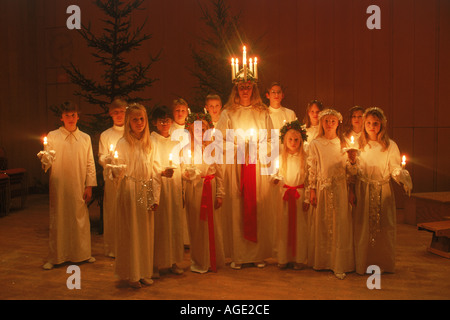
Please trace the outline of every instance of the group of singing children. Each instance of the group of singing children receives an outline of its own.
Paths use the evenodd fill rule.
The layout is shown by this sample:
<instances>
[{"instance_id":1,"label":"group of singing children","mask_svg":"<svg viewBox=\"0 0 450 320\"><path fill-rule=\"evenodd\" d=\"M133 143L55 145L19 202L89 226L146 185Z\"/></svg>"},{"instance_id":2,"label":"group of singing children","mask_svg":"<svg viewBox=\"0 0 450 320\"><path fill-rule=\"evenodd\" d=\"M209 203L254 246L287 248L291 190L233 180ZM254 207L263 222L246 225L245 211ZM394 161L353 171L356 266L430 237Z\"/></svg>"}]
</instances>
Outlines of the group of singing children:
<instances>
[{"instance_id":1,"label":"group of singing children","mask_svg":"<svg viewBox=\"0 0 450 320\"><path fill-rule=\"evenodd\" d=\"M409 173L400 164L400 153L396 143L388 138L385 115L380 108L351 108L344 124L342 115L334 109L324 109L318 100L308 104L303 125L298 121L295 112L280 105L284 95L281 84L273 83L265 93L271 104L266 109L274 129L280 129L281 139L278 171L266 180L270 187L271 232L267 232L278 267L301 269L307 266L317 270L332 270L338 279L343 279L348 272L365 273L368 265L376 264L385 272L394 272L396 220L395 202L390 179L402 184L407 194L413 189ZM221 206L236 194L224 186L229 178L225 165L213 164L174 163L172 156L179 141L172 141L171 136L175 129L188 129L193 143L195 121L202 121L202 136L211 128L216 128L222 113L222 103L219 96L211 95L206 98L205 113L191 113L185 99L174 100L172 108L156 107L149 117L144 106L119 100L113 102L109 111L115 125L101 134L99 146L99 162L104 170L104 239L105 255L115 258L115 275L134 288L152 284L154 279L160 277L160 270L167 269L174 274L182 274L184 270L178 266L184 259L185 244L190 247L191 271L201 273L218 270L233 253L231 234L234 226L228 217L231 213ZM96 186L95 168L89 136L81 132L76 125L79 111L74 103L63 103L61 119L64 125L48 135L47 153L40 160L50 170L50 234L49 257L43 269L65 262L96 261L91 255L89 215L86 205L92 194L92 186ZM200 144L204 151L211 142L203 138Z\"/></svg>"}]
</instances>

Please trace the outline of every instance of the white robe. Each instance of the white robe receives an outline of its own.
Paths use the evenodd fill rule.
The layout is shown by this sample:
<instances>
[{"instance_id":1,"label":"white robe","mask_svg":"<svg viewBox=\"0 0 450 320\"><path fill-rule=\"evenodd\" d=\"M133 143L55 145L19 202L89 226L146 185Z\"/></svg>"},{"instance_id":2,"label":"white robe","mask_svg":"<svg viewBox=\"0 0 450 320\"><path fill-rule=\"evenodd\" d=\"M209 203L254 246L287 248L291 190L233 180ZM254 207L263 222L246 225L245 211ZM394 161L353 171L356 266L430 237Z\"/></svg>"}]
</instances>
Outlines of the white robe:
<instances>
[{"instance_id":1,"label":"white robe","mask_svg":"<svg viewBox=\"0 0 450 320\"><path fill-rule=\"evenodd\" d=\"M291 122L297 119L297 117L294 111L290 109L280 106L282 107L278 108L269 107L269 111L271 119L273 124L273 128L278 129L280 129L285 125L283 124Z\"/></svg>"},{"instance_id":2,"label":"white robe","mask_svg":"<svg viewBox=\"0 0 450 320\"><path fill-rule=\"evenodd\" d=\"M307 140L304 144L304 149L307 153L308 152L309 146L314 139L318 136L319 130L319 125L315 125L317 126L310 126L309 128L305 128L307 135Z\"/></svg>"},{"instance_id":3,"label":"white robe","mask_svg":"<svg viewBox=\"0 0 450 320\"><path fill-rule=\"evenodd\" d=\"M126 164L125 177L119 181L117 193L116 224L116 246L115 273L118 278L122 280L137 281L144 278L151 278L153 273L154 245L154 212L148 209L154 203L158 203L159 185L158 177L152 180L153 145L150 152L146 153L138 140L133 147L122 137L117 144L116 149L119 155L119 164Z\"/></svg>"},{"instance_id":4,"label":"white robe","mask_svg":"<svg viewBox=\"0 0 450 320\"><path fill-rule=\"evenodd\" d=\"M193 165L195 169L195 173L190 170L191 174L187 176L183 174L183 178L185 181L185 199L187 214L187 219L190 241L191 270L200 273L206 273L211 266L210 259L209 220L200 220L200 214L204 181L204 177L210 175L216 176L211 182L212 190L212 204L214 205L216 198L224 198L223 177L223 169L221 165L215 164L209 165L204 163ZM219 268L225 264L225 255L223 243L223 231L221 209L213 210L214 237L216 266ZM185 165L183 171L190 167Z\"/></svg>"},{"instance_id":5,"label":"white robe","mask_svg":"<svg viewBox=\"0 0 450 320\"><path fill-rule=\"evenodd\" d=\"M185 210L183 203L181 169L179 164L171 178L161 177L161 189L159 206L155 213L155 257L154 264L158 269L169 268L174 264L182 262L184 258L184 232ZM169 165L169 156L172 152L174 159L179 155L174 153L173 149L179 142L171 140L170 136L166 138L153 131L151 135L152 145L155 151L154 160L154 171L153 175L160 175Z\"/></svg>"},{"instance_id":6,"label":"white robe","mask_svg":"<svg viewBox=\"0 0 450 320\"><path fill-rule=\"evenodd\" d=\"M113 145L113 152L119 140L123 135L124 131L124 127L114 126L104 131L100 136L99 145L99 164L103 167L104 185L103 212L103 229L104 247L105 255L115 257L115 227L116 219L115 215L116 201L116 191L117 191L112 182L106 175L106 165L111 163L113 156L112 152L110 150L110 146Z\"/></svg>"},{"instance_id":7,"label":"white robe","mask_svg":"<svg viewBox=\"0 0 450 320\"><path fill-rule=\"evenodd\" d=\"M391 178L398 182L407 183L402 178L400 162L400 153L397 144L390 139L390 145L386 151L382 152L382 147L377 141L369 141L360 154L358 161L358 174L355 189L357 200L354 217L354 232L356 267L356 272L365 275L368 265L377 265L385 272L394 272L395 264L396 222L396 208L394 194L391 183Z\"/></svg>"},{"instance_id":8,"label":"white robe","mask_svg":"<svg viewBox=\"0 0 450 320\"><path fill-rule=\"evenodd\" d=\"M307 223L308 213L303 210L303 203L305 200L307 185L307 160L305 154L303 166L302 167L300 153L294 154L287 154L286 171L281 175L282 179L278 184L273 186L274 201L276 201L276 214L274 251L275 253L274 258L276 258L279 264L285 264L291 262L307 264L308 234L308 227ZM292 254L292 249L289 245L288 238L290 224L289 211L289 202L282 199L288 189L284 187L286 185L291 187L304 186L296 189L300 196L296 201L295 248L295 254ZM280 162L280 168L283 167L281 160Z\"/></svg>"},{"instance_id":9,"label":"white robe","mask_svg":"<svg viewBox=\"0 0 450 320\"><path fill-rule=\"evenodd\" d=\"M272 256L274 213L272 209L273 205L270 201L268 194L270 185L269 176L261 174L261 166L258 159L256 163L257 229L257 243L244 238L243 227L243 198L241 192L241 164L237 164L236 157L233 164L226 164L224 177L226 194L222 210L222 213L225 219L225 225L226 231L224 235L224 242L226 247L226 251L230 256L233 262L240 264L245 263L257 263ZM256 135L260 129L268 129L270 138L270 131L273 127L269 114L266 110L260 111L250 106L248 107L240 106L234 110L224 109L221 114L217 127L221 132L225 133L224 139L226 139L226 129L241 129L245 131L250 129L254 129ZM224 151L229 152L231 151L226 149L224 144ZM223 161L226 162L226 156Z\"/></svg>"},{"instance_id":10,"label":"white robe","mask_svg":"<svg viewBox=\"0 0 450 320\"><path fill-rule=\"evenodd\" d=\"M347 176L347 154L341 150L340 139L336 138L331 140L321 137L310 142L308 159L309 173L309 189L316 189L317 207L311 210L308 255L308 264L317 270L327 269L339 273L354 271L354 258L352 224L352 217L348 207Z\"/></svg>"},{"instance_id":11,"label":"white robe","mask_svg":"<svg viewBox=\"0 0 450 320\"><path fill-rule=\"evenodd\" d=\"M49 253L48 262L58 264L69 261L74 262L80 262L91 258L91 241L89 211L83 199L83 194L87 186L97 186L95 166L90 136L78 129L71 133L62 126L58 129L50 132L47 137L48 141L47 150L54 150L57 154L51 168L49 183L50 211Z\"/></svg>"}]
</instances>

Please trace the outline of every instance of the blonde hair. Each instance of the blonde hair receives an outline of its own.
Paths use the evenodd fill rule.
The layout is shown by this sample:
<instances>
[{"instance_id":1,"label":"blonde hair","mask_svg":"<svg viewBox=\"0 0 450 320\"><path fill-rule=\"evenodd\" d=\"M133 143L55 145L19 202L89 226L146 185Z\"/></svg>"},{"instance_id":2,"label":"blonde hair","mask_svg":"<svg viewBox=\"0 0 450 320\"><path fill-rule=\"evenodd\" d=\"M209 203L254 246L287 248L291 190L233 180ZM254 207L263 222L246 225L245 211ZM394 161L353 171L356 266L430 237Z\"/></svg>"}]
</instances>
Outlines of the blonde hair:
<instances>
[{"instance_id":1,"label":"blonde hair","mask_svg":"<svg viewBox=\"0 0 450 320\"><path fill-rule=\"evenodd\" d=\"M110 112L115 109L122 108L126 109L127 107L127 102L125 100L121 99L115 99L111 104L109 108L109 112Z\"/></svg>"},{"instance_id":2,"label":"blonde hair","mask_svg":"<svg viewBox=\"0 0 450 320\"><path fill-rule=\"evenodd\" d=\"M368 144L369 138L367 133L365 129L365 123L368 116L372 116L378 118L380 121L380 130L377 136L377 140L382 146L382 151L386 151L390 144L390 139L388 135L387 128L387 119L382 109L375 107L366 109L363 115L363 131L359 139L359 145L360 149L364 149L364 147Z\"/></svg>"},{"instance_id":3,"label":"blonde hair","mask_svg":"<svg viewBox=\"0 0 450 320\"><path fill-rule=\"evenodd\" d=\"M178 105L185 106L187 108L189 108L187 101L181 98L177 98L179 99L175 99L172 104L172 110L176 109L174 108L178 106L180 106Z\"/></svg>"},{"instance_id":4,"label":"blonde hair","mask_svg":"<svg viewBox=\"0 0 450 320\"><path fill-rule=\"evenodd\" d=\"M238 89L239 83L240 82L236 83L232 89L230 96L227 103L225 104L224 109L229 109L227 110L233 111L240 107L240 99ZM260 96L260 93L258 88L256 84L252 82L252 92L251 101L250 101L252 106L259 111L267 111L268 107L264 104Z\"/></svg>"},{"instance_id":5,"label":"blonde hair","mask_svg":"<svg viewBox=\"0 0 450 320\"><path fill-rule=\"evenodd\" d=\"M299 137L301 142L299 147L300 159L300 169L304 167L306 159L306 154L303 147L304 145L304 141L303 141L301 132L298 131L294 129L290 129L285 135L283 139L282 143L280 147L280 153L281 159L280 172L282 176L285 176L287 172L287 165L288 149L285 142L289 134L297 134Z\"/></svg>"},{"instance_id":6,"label":"blonde hair","mask_svg":"<svg viewBox=\"0 0 450 320\"><path fill-rule=\"evenodd\" d=\"M303 121L305 123L305 127L308 128L312 127L311 126L311 121L309 115L309 113L312 107L315 105L318 107L319 111L322 111L323 109L323 105L320 101L316 100L312 100L312 101L308 103Z\"/></svg>"},{"instance_id":7,"label":"blonde hair","mask_svg":"<svg viewBox=\"0 0 450 320\"><path fill-rule=\"evenodd\" d=\"M342 146L345 142L341 134L342 122L343 118L341 114L341 113L334 109L328 108L329 109L325 109L319 113L319 131L317 137L317 138L322 137L324 136L323 121L323 119L327 116L333 116L337 118L338 120L338 125L336 129L336 134L340 141Z\"/></svg>"},{"instance_id":8,"label":"blonde hair","mask_svg":"<svg viewBox=\"0 0 450 320\"><path fill-rule=\"evenodd\" d=\"M222 100L220 96L216 94L209 94L205 99L205 105L207 105L209 100L219 100L222 105Z\"/></svg>"},{"instance_id":9,"label":"blonde hair","mask_svg":"<svg viewBox=\"0 0 450 320\"><path fill-rule=\"evenodd\" d=\"M126 111L125 119L124 138L131 146L133 149L138 141L142 144L143 149L146 153L150 153L151 149L151 143L148 117L146 108L142 104L134 103L129 105ZM145 121L146 122L145 127L143 131L143 134L140 140L136 139L132 133L130 122L131 115L135 112L143 112Z\"/></svg>"}]
</instances>

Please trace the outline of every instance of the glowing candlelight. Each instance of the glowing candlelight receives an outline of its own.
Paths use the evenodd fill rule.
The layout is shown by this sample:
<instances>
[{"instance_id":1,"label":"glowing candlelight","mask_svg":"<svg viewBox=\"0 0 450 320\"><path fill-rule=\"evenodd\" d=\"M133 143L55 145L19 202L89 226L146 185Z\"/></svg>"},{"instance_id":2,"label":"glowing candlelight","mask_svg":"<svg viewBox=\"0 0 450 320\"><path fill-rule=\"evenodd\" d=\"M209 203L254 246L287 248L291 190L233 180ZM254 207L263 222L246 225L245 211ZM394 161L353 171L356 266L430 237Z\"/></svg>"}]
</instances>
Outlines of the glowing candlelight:
<instances>
[{"instance_id":1,"label":"glowing candlelight","mask_svg":"<svg viewBox=\"0 0 450 320\"><path fill-rule=\"evenodd\" d=\"M405 169L406 163L406 157L404 154L402 157L402 163L401 161L402 169Z\"/></svg>"},{"instance_id":2,"label":"glowing candlelight","mask_svg":"<svg viewBox=\"0 0 450 320\"><path fill-rule=\"evenodd\" d=\"M275 166L278 173L279 167L279 160L276 160Z\"/></svg>"},{"instance_id":3,"label":"glowing candlelight","mask_svg":"<svg viewBox=\"0 0 450 320\"><path fill-rule=\"evenodd\" d=\"M257 59L255 56L254 61L254 67L253 65L254 69L254 76L256 80L258 77L257 61Z\"/></svg>"},{"instance_id":4,"label":"glowing candlelight","mask_svg":"<svg viewBox=\"0 0 450 320\"><path fill-rule=\"evenodd\" d=\"M171 152L169 155L169 167L172 167L173 160L173 156Z\"/></svg>"},{"instance_id":5,"label":"glowing candlelight","mask_svg":"<svg viewBox=\"0 0 450 320\"><path fill-rule=\"evenodd\" d=\"M252 73L254 73L253 68L253 61L251 57L249 60L249 68Z\"/></svg>"},{"instance_id":6,"label":"glowing candlelight","mask_svg":"<svg viewBox=\"0 0 450 320\"><path fill-rule=\"evenodd\" d=\"M232 77L232 81L236 80L235 79L236 72L235 69L235 65L234 58L232 58L231 61L231 67Z\"/></svg>"},{"instance_id":7,"label":"glowing candlelight","mask_svg":"<svg viewBox=\"0 0 450 320\"><path fill-rule=\"evenodd\" d=\"M239 72L239 59L236 59L235 66L235 74L238 74Z\"/></svg>"},{"instance_id":8,"label":"glowing candlelight","mask_svg":"<svg viewBox=\"0 0 450 320\"><path fill-rule=\"evenodd\" d=\"M113 155L114 153L114 146L115 145L111 144L109 149L110 155Z\"/></svg>"},{"instance_id":9,"label":"glowing candlelight","mask_svg":"<svg viewBox=\"0 0 450 320\"><path fill-rule=\"evenodd\" d=\"M113 164L117 164L118 160L118 152L116 151L114 151L114 157Z\"/></svg>"},{"instance_id":10,"label":"glowing candlelight","mask_svg":"<svg viewBox=\"0 0 450 320\"><path fill-rule=\"evenodd\" d=\"M47 137L45 137L43 138L44 152L46 150L48 142Z\"/></svg>"},{"instance_id":11,"label":"glowing candlelight","mask_svg":"<svg viewBox=\"0 0 450 320\"><path fill-rule=\"evenodd\" d=\"M247 81L247 63L246 52L246 48L244 45L243 50L243 60L244 76L244 81Z\"/></svg>"},{"instance_id":12,"label":"glowing candlelight","mask_svg":"<svg viewBox=\"0 0 450 320\"><path fill-rule=\"evenodd\" d=\"M353 147L354 145L354 136L351 136L351 142L350 142Z\"/></svg>"},{"instance_id":13,"label":"glowing candlelight","mask_svg":"<svg viewBox=\"0 0 450 320\"><path fill-rule=\"evenodd\" d=\"M188 114L191 114L191 111L189 107L188 110Z\"/></svg>"},{"instance_id":14,"label":"glowing candlelight","mask_svg":"<svg viewBox=\"0 0 450 320\"><path fill-rule=\"evenodd\" d=\"M208 109L204 108L204 113L207 114L207 110Z\"/></svg>"}]
</instances>

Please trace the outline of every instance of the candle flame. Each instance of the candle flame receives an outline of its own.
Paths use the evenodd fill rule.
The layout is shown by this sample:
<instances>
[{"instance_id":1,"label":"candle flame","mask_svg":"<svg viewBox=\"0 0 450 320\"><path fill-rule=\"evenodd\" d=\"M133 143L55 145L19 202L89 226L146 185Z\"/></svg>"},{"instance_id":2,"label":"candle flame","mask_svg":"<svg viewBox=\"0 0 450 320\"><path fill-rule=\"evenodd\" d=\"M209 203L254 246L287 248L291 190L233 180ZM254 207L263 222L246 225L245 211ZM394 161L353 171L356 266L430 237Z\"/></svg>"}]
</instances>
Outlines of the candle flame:
<instances>
[{"instance_id":1,"label":"candle flame","mask_svg":"<svg viewBox=\"0 0 450 320\"><path fill-rule=\"evenodd\" d=\"M402 160L402 164L405 164L406 162L406 157L407 156L403 155Z\"/></svg>"},{"instance_id":2,"label":"candle flame","mask_svg":"<svg viewBox=\"0 0 450 320\"><path fill-rule=\"evenodd\" d=\"M117 159L118 159L118 153L116 150L114 153L114 158Z\"/></svg>"},{"instance_id":3,"label":"candle flame","mask_svg":"<svg viewBox=\"0 0 450 320\"><path fill-rule=\"evenodd\" d=\"M46 145L47 145L48 141L47 142L47 137L44 137L43 140L43 144Z\"/></svg>"},{"instance_id":4,"label":"candle flame","mask_svg":"<svg viewBox=\"0 0 450 320\"><path fill-rule=\"evenodd\" d=\"M354 141L354 136L351 136L351 142L353 145Z\"/></svg>"},{"instance_id":5,"label":"candle flame","mask_svg":"<svg viewBox=\"0 0 450 320\"><path fill-rule=\"evenodd\" d=\"M114 151L114 146L112 143L110 146L110 151Z\"/></svg>"},{"instance_id":6,"label":"candle flame","mask_svg":"<svg viewBox=\"0 0 450 320\"><path fill-rule=\"evenodd\" d=\"M171 152L169 155L169 161L170 161L174 160L171 158L173 157Z\"/></svg>"}]
</instances>

